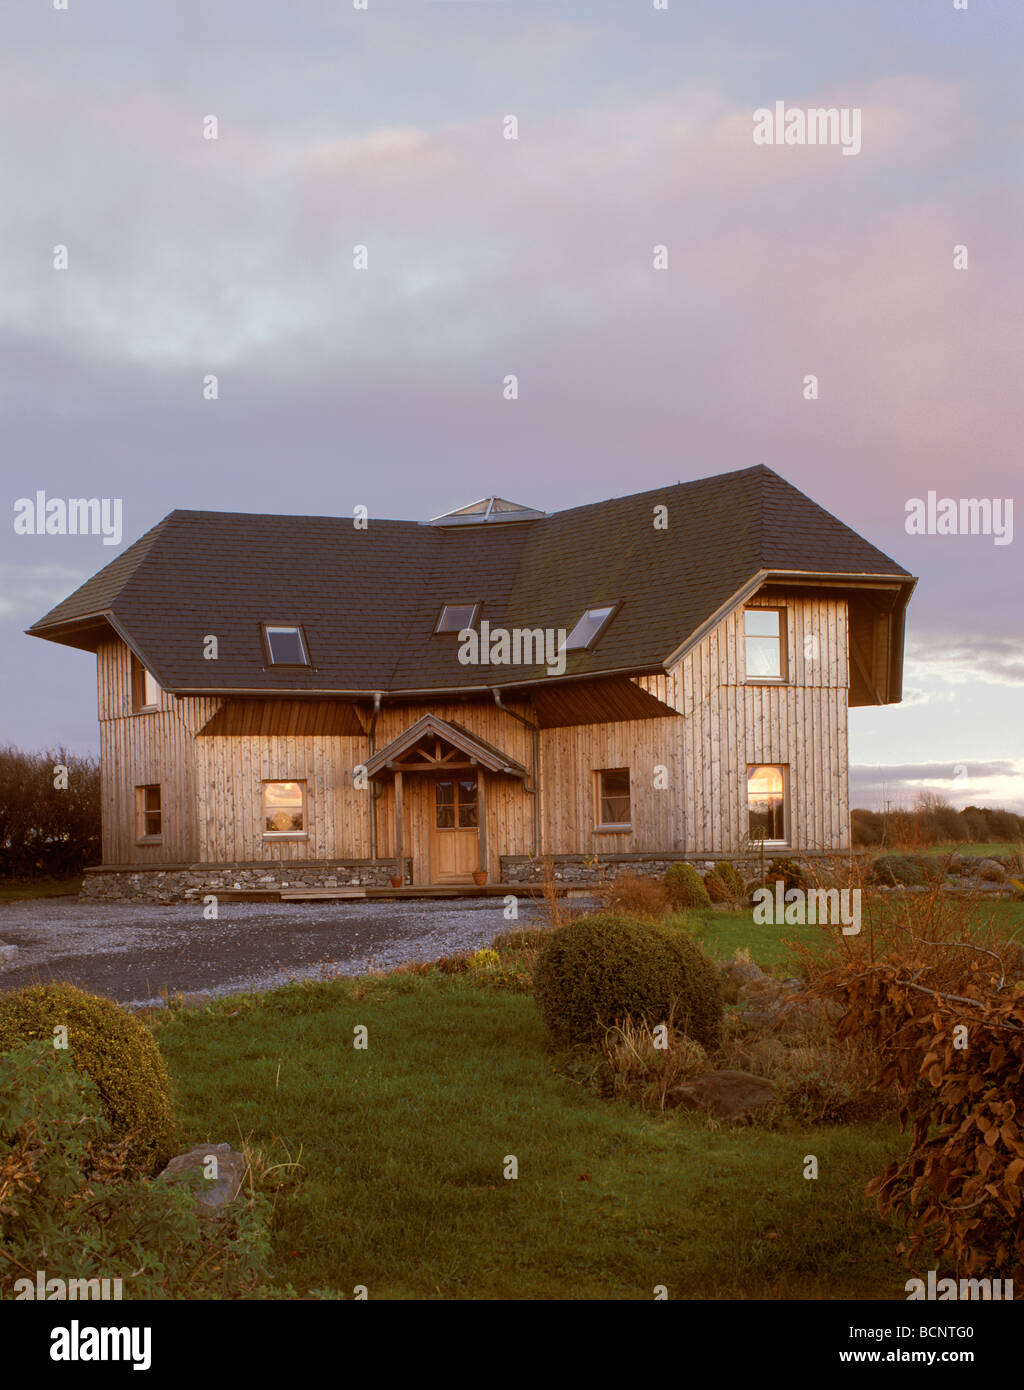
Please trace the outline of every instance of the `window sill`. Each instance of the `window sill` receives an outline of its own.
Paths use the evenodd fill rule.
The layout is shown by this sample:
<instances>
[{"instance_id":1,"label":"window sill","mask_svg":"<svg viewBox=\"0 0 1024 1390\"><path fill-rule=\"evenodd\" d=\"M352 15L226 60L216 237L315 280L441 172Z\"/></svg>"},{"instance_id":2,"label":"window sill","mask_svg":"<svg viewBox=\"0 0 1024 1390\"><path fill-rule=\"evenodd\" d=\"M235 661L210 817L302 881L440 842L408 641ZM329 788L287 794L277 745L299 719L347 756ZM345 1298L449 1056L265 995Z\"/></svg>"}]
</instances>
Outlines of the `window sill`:
<instances>
[{"instance_id":1,"label":"window sill","mask_svg":"<svg viewBox=\"0 0 1024 1390\"><path fill-rule=\"evenodd\" d=\"M150 845L162 843L162 835L150 835L148 836L137 837L136 842L137 845Z\"/></svg>"},{"instance_id":2,"label":"window sill","mask_svg":"<svg viewBox=\"0 0 1024 1390\"><path fill-rule=\"evenodd\" d=\"M608 825L596 825L593 833L598 834L629 834L633 832L633 828L631 824L612 824Z\"/></svg>"},{"instance_id":3,"label":"window sill","mask_svg":"<svg viewBox=\"0 0 1024 1390\"><path fill-rule=\"evenodd\" d=\"M263 839L268 840L304 840L308 839L308 832L263 832Z\"/></svg>"},{"instance_id":4,"label":"window sill","mask_svg":"<svg viewBox=\"0 0 1024 1390\"><path fill-rule=\"evenodd\" d=\"M788 678L784 677L746 677L744 681L745 685L762 685L785 686L791 684Z\"/></svg>"},{"instance_id":5,"label":"window sill","mask_svg":"<svg viewBox=\"0 0 1024 1390\"><path fill-rule=\"evenodd\" d=\"M151 704L153 705L148 705L136 707L132 711L133 714L145 714L159 711L161 707L159 704Z\"/></svg>"}]
</instances>

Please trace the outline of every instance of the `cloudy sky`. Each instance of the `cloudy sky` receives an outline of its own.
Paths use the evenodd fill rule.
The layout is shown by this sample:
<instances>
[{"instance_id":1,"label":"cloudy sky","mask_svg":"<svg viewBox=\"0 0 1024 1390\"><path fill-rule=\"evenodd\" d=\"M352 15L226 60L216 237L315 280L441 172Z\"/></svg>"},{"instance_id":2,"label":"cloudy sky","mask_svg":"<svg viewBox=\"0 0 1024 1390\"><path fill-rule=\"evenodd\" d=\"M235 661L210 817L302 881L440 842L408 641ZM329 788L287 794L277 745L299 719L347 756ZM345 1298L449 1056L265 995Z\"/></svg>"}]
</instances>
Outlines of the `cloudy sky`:
<instances>
[{"instance_id":1,"label":"cloudy sky","mask_svg":"<svg viewBox=\"0 0 1024 1390\"><path fill-rule=\"evenodd\" d=\"M855 805L943 790L955 801L1024 807L1024 658L1021 541L996 546L993 536L907 535L906 503L917 496L1012 499L1021 472L1022 204L1020 69L1024 11L1018 0L766 0L616 0L367 0L145 0L5 0L0 21L0 399L5 527L0 528L0 743L96 748L94 664L88 654L21 636L21 630L118 552L97 538L15 535L14 502L30 494L123 498L125 546L174 507L349 515L361 503L374 515L421 520L493 490L546 511L765 462L920 576L910 618L904 705L850 712ZM775 105L861 109L861 148L755 145L753 112ZM519 399L503 399L505 375L518 376ZM354 246L368 247L368 269L353 268ZM218 377L218 400L202 397L207 374ZM818 400L803 398L807 375L818 376ZM668 247L668 268L653 268L656 245ZM67 247L68 269L53 268L57 245Z\"/></svg>"}]
</instances>

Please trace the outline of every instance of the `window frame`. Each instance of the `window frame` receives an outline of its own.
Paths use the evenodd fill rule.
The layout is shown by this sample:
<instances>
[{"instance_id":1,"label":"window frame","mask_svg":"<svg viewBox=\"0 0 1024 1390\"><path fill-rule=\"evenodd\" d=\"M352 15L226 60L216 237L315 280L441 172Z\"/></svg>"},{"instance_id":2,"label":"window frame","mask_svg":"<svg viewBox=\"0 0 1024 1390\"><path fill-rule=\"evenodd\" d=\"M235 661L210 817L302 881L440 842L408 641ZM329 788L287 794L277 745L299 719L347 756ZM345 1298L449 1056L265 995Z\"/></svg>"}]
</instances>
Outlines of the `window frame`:
<instances>
[{"instance_id":1,"label":"window frame","mask_svg":"<svg viewBox=\"0 0 1024 1390\"><path fill-rule=\"evenodd\" d=\"M130 652L131 664L130 680L131 692L131 710L133 714L150 712L160 709L162 689L155 677L146 665L134 652ZM156 700L148 703L145 698L146 678L152 681L156 689Z\"/></svg>"},{"instance_id":2,"label":"window frame","mask_svg":"<svg viewBox=\"0 0 1024 1390\"><path fill-rule=\"evenodd\" d=\"M594 833L611 834L625 834L633 832L633 816L632 777L631 766L613 767L593 769L593 780L595 799L594 811L595 815ZM628 822L608 822L602 818L602 803L604 799L602 780L606 773L623 772L627 775L629 786L629 814L630 818Z\"/></svg>"},{"instance_id":3,"label":"window frame","mask_svg":"<svg viewBox=\"0 0 1024 1390\"><path fill-rule=\"evenodd\" d=\"M480 780L478 774L469 775L463 772L434 777L431 798L431 808L430 824L433 832L446 833L453 831L479 832L480 828L479 816L480 806L479 790ZM437 797L440 786L448 784L453 786L453 798L450 804L453 817L453 824L449 826L438 825L438 814L441 807ZM462 825L462 809L472 807L474 825ZM461 787L471 782L475 791L470 801L463 798Z\"/></svg>"},{"instance_id":4,"label":"window frame","mask_svg":"<svg viewBox=\"0 0 1024 1390\"><path fill-rule=\"evenodd\" d=\"M302 623L294 621L263 621L259 624L265 659L265 669L313 669L313 665L308 641ZM302 649L306 660L299 662L283 662L274 660L269 633L270 629L297 632Z\"/></svg>"},{"instance_id":5,"label":"window frame","mask_svg":"<svg viewBox=\"0 0 1024 1390\"><path fill-rule=\"evenodd\" d=\"M577 619L572 628L567 631L565 641L561 649L567 652L590 650L603 637L622 606L622 600L616 601L607 601L588 604ZM570 645L570 640L574 632L589 614L600 609L609 609L608 613L587 642Z\"/></svg>"},{"instance_id":6,"label":"window frame","mask_svg":"<svg viewBox=\"0 0 1024 1390\"><path fill-rule=\"evenodd\" d=\"M791 846L790 768L789 764L746 764L746 796L747 840L754 845L763 844L765 848L776 849L780 848L785 849ZM783 839L754 839L750 833L750 792L749 788L751 772L762 768L776 768L781 772L782 784L782 805Z\"/></svg>"},{"instance_id":7,"label":"window frame","mask_svg":"<svg viewBox=\"0 0 1024 1390\"><path fill-rule=\"evenodd\" d=\"M139 784L135 786L136 845L163 843L163 820L162 783L155 784ZM156 790L159 804L155 810L146 806L146 793ZM147 827L147 816L158 815L160 828L158 832L150 832Z\"/></svg>"},{"instance_id":8,"label":"window frame","mask_svg":"<svg viewBox=\"0 0 1024 1390\"><path fill-rule=\"evenodd\" d=\"M762 685L784 685L790 683L790 668L788 644L788 627L787 608L783 605L755 605L744 605L743 612L744 683ZM748 668L747 651L746 613L765 613L776 612L779 618L779 662L780 676L762 676L751 674Z\"/></svg>"},{"instance_id":9,"label":"window frame","mask_svg":"<svg viewBox=\"0 0 1024 1390\"><path fill-rule=\"evenodd\" d=\"M475 629L479 619L483 601L465 598L448 600L442 603L431 635L458 638L460 632L469 629ZM472 607L473 612L470 622L457 629L443 629L441 626L446 610L457 607Z\"/></svg>"},{"instance_id":10,"label":"window frame","mask_svg":"<svg viewBox=\"0 0 1024 1390\"><path fill-rule=\"evenodd\" d=\"M260 827L262 839L272 841L309 839L309 800L307 779L290 777L261 778L260 817ZM267 829L266 786L295 784L301 789L301 804L302 828L277 831Z\"/></svg>"}]
</instances>

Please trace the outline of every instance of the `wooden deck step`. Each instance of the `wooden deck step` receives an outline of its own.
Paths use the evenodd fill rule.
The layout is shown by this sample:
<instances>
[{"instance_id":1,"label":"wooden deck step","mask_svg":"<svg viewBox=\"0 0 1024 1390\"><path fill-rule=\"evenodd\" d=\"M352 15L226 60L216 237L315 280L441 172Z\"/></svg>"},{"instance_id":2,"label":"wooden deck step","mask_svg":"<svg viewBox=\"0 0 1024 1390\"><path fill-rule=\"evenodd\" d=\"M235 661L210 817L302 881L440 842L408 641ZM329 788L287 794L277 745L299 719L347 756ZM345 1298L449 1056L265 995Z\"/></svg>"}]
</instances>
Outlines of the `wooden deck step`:
<instances>
[{"instance_id":1,"label":"wooden deck step","mask_svg":"<svg viewBox=\"0 0 1024 1390\"><path fill-rule=\"evenodd\" d=\"M366 899L368 890L360 886L350 886L342 888L324 888L318 887L296 888L281 888L278 892L279 901L323 900Z\"/></svg>"}]
</instances>

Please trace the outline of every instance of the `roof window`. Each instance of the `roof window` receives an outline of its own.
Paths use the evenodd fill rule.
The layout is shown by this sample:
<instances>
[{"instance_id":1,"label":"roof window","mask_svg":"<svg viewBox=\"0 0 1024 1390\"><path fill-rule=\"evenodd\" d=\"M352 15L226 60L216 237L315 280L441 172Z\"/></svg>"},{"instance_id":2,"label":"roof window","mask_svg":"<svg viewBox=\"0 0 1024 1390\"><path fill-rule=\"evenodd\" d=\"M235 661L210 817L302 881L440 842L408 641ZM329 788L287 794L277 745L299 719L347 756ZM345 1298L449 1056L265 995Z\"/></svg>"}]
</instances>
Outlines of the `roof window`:
<instances>
[{"instance_id":1,"label":"roof window","mask_svg":"<svg viewBox=\"0 0 1024 1390\"><path fill-rule=\"evenodd\" d=\"M310 665L309 656L302 628L298 625L272 625L264 623L263 627L264 641L268 664L275 665Z\"/></svg>"},{"instance_id":2,"label":"roof window","mask_svg":"<svg viewBox=\"0 0 1024 1390\"><path fill-rule=\"evenodd\" d=\"M586 649L593 645L619 605L614 603L587 609L570 632L565 643L565 650Z\"/></svg>"}]
</instances>

